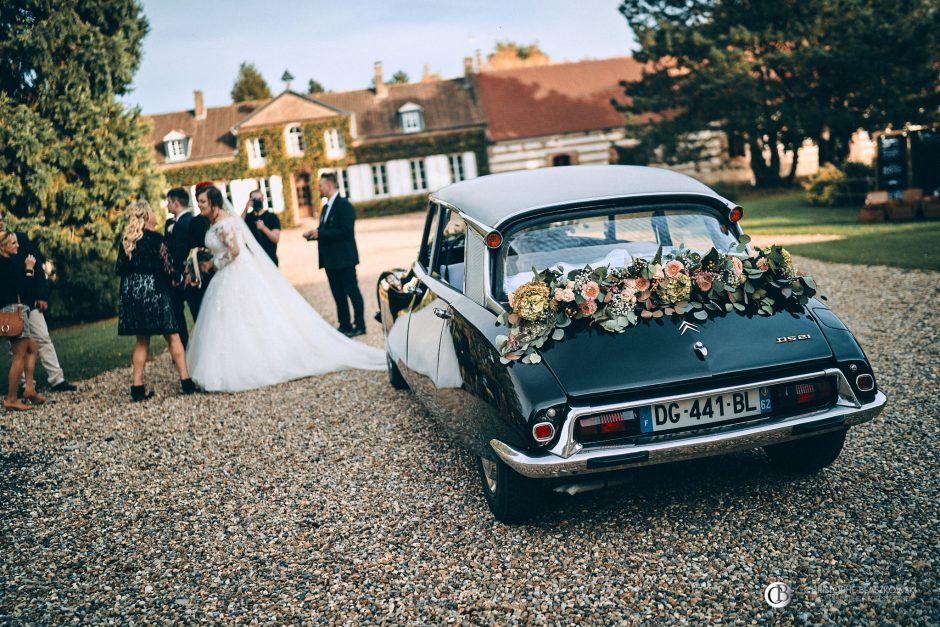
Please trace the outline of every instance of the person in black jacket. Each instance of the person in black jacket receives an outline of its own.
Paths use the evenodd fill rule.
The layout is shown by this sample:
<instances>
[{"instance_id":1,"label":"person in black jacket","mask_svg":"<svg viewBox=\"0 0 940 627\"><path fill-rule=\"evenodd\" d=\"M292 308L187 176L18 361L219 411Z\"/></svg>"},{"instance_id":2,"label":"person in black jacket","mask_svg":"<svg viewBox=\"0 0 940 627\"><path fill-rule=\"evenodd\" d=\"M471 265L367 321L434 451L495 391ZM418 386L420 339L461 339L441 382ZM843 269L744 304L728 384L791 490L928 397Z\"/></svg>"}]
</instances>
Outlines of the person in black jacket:
<instances>
[{"instance_id":1,"label":"person in black jacket","mask_svg":"<svg viewBox=\"0 0 940 627\"><path fill-rule=\"evenodd\" d=\"M202 247L201 243L197 246L193 246L194 220L194 216L190 208L190 196L183 188L172 188L166 195L168 216L165 228L165 237L174 269L179 275L183 274L189 254L193 248ZM184 348L187 346L189 337L184 308L188 303L192 318L196 319L204 290L204 286L182 284L171 291L174 313L177 320L181 342Z\"/></svg>"},{"instance_id":2,"label":"person in black jacket","mask_svg":"<svg viewBox=\"0 0 940 627\"><path fill-rule=\"evenodd\" d=\"M30 335L36 344L39 360L45 369L49 386L56 392L69 392L77 389L75 385L66 380L48 329L44 314L49 309L49 287L44 269L45 259L35 244L22 232L14 232L19 244L18 258L20 263L25 263L25 258L31 255L36 259L34 270L35 279L30 286L30 290L24 297L24 302L29 308L28 315L30 326ZM4 215L0 213L0 232L7 229ZM20 394L25 390L25 379L20 385Z\"/></svg>"},{"instance_id":3,"label":"person in black jacket","mask_svg":"<svg viewBox=\"0 0 940 627\"><path fill-rule=\"evenodd\" d=\"M116 269L121 278L118 331L119 335L136 335L136 342L132 354L132 377L131 396L133 401L142 401L153 396L153 391L145 388L143 377L150 344L150 336L157 334L164 335L170 354L179 373L181 391L185 394L195 393L195 387L189 375L183 348L178 331L178 323L173 311L171 290L180 283L181 277L173 267L168 248L162 235L153 230L156 224L156 214L146 201L138 201L127 207L128 221L123 233Z\"/></svg>"},{"instance_id":4,"label":"person in black jacket","mask_svg":"<svg viewBox=\"0 0 940 627\"><path fill-rule=\"evenodd\" d=\"M8 337L11 347L12 358L8 379L8 392L3 404L5 409L17 411L28 410L32 408L17 397L17 388L24 373L28 387L24 390L23 399L37 404L46 401L45 397L38 394L35 388L33 375L37 354L36 344L30 336L28 313L28 306L23 303L24 298L34 289L36 258L29 254L22 260L18 258L19 246L18 238L13 232L0 231L0 312L17 312L23 321L22 333L14 337Z\"/></svg>"},{"instance_id":5,"label":"person in black jacket","mask_svg":"<svg viewBox=\"0 0 940 627\"><path fill-rule=\"evenodd\" d=\"M355 237L355 210L348 200L338 194L338 187L336 175L332 173L323 173L319 179L318 190L327 201L322 210L319 227L303 234L307 240L318 240L319 258L319 267L325 269L333 297L336 303L339 325L338 329L349 337L353 337L365 334L364 306L363 299L358 286L356 267L359 261ZM350 325L349 302L353 305L354 325Z\"/></svg>"}]
</instances>

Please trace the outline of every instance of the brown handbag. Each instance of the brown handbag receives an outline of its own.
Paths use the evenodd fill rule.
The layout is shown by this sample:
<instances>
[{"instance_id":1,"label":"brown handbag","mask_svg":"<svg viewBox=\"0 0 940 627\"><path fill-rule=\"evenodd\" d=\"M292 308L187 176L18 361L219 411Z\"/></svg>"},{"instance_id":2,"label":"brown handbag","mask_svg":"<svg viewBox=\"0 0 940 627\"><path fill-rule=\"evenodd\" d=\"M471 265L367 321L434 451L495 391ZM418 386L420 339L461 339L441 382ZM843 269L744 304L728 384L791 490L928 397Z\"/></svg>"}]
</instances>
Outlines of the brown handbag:
<instances>
[{"instance_id":1,"label":"brown handbag","mask_svg":"<svg viewBox=\"0 0 940 627\"><path fill-rule=\"evenodd\" d=\"M18 301L15 311L4 312L0 312L0 337L6 337L15 338L21 336L24 329L22 305Z\"/></svg>"}]
</instances>

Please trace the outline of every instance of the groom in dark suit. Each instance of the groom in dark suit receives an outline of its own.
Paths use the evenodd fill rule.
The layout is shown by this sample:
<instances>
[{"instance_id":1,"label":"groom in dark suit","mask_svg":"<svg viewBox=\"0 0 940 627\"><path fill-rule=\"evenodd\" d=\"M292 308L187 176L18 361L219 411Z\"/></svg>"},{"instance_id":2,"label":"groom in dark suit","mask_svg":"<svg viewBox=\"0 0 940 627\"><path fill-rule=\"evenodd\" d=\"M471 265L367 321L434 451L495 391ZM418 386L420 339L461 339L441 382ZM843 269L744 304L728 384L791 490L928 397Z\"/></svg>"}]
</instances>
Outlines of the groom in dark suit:
<instances>
[{"instance_id":1,"label":"groom in dark suit","mask_svg":"<svg viewBox=\"0 0 940 627\"><path fill-rule=\"evenodd\" d=\"M173 188L166 193L168 216L165 229L165 237L174 269L177 273L182 274L188 257L192 248L193 214L190 208L190 196L183 188ZM183 304L188 302L193 319L197 317L203 291L198 288L181 286L172 290L171 297L181 341L185 348L188 343L188 333Z\"/></svg>"},{"instance_id":2,"label":"groom in dark suit","mask_svg":"<svg viewBox=\"0 0 940 627\"><path fill-rule=\"evenodd\" d=\"M336 303L339 331L351 337L365 334L364 307L363 299L359 289L356 273L356 266L359 262L354 230L355 224L355 210L348 200L338 194L338 187L336 175L332 173L323 173L319 180L318 189L322 197L328 199L321 212L319 227L304 234L305 239L318 241L319 255L319 267L325 269L333 297ZM354 324L350 325L349 303L353 304Z\"/></svg>"}]
</instances>

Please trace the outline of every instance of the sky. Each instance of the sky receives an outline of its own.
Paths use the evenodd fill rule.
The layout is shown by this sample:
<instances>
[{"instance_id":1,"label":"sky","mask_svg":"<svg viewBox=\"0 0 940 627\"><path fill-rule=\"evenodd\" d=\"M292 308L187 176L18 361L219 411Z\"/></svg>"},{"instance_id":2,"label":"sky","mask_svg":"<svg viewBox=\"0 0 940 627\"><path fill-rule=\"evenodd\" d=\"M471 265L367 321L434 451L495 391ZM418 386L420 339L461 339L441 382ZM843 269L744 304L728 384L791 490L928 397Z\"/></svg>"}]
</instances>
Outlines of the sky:
<instances>
[{"instance_id":1,"label":"sky","mask_svg":"<svg viewBox=\"0 0 940 627\"><path fill-rule=\"evenodd\" d=\"M141 64L125 102L140 106L145 115L193 108L193 90L202 89L207 107L230 104L230 92L241 61L251 62L260 70L275 95L284 88L280 79L285 69L295 77L291 88L303 92L312 77L329 90L338 91L367 88L372 81L375 61L382 61L386 80L397 70L404 70L413 81L419 80L424 66L448 79L463 75L463 59L480 50L484 59L498 41L510 40L522 44L536 43L555 62L629 55L635 44L624 19L617 11L619 0L478 0L471 2L452 0L347 0L341 3L318 0L198 0L141 0L151 28L144 42Z\"/></svg>"}]
</instances>

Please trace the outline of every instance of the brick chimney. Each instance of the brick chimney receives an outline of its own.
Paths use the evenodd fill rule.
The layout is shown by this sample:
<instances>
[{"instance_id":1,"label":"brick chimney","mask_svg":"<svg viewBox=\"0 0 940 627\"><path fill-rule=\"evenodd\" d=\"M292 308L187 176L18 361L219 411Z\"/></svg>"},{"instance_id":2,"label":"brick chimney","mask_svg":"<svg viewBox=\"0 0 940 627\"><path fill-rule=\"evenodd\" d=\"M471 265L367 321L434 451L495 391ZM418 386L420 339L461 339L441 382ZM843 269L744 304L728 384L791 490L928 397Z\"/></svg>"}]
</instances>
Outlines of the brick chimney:
<instances>
[{"instance_id":1,"label":"brick chimney","mask_svg":"<svg viewBox=\"0 0 940 627\"><path fill-rule=\"evenodd\" d=\"M200 90L194 90L194 114L196 120L204 120L206 117L206 108L205 108L203 92Z\"/></svg>"},{"instance_id":2,"label":"brick chimney","mask_svg":"<svg viewBox=\"0 0 940 627\"><path fill-rule=\"evenodd\" d=\"M381 60L374 63L375 78L374 76L375 88L375 95L380 98L388 97L388 88L383 79L383 69Z\"/></svg>"}]
</instances>

